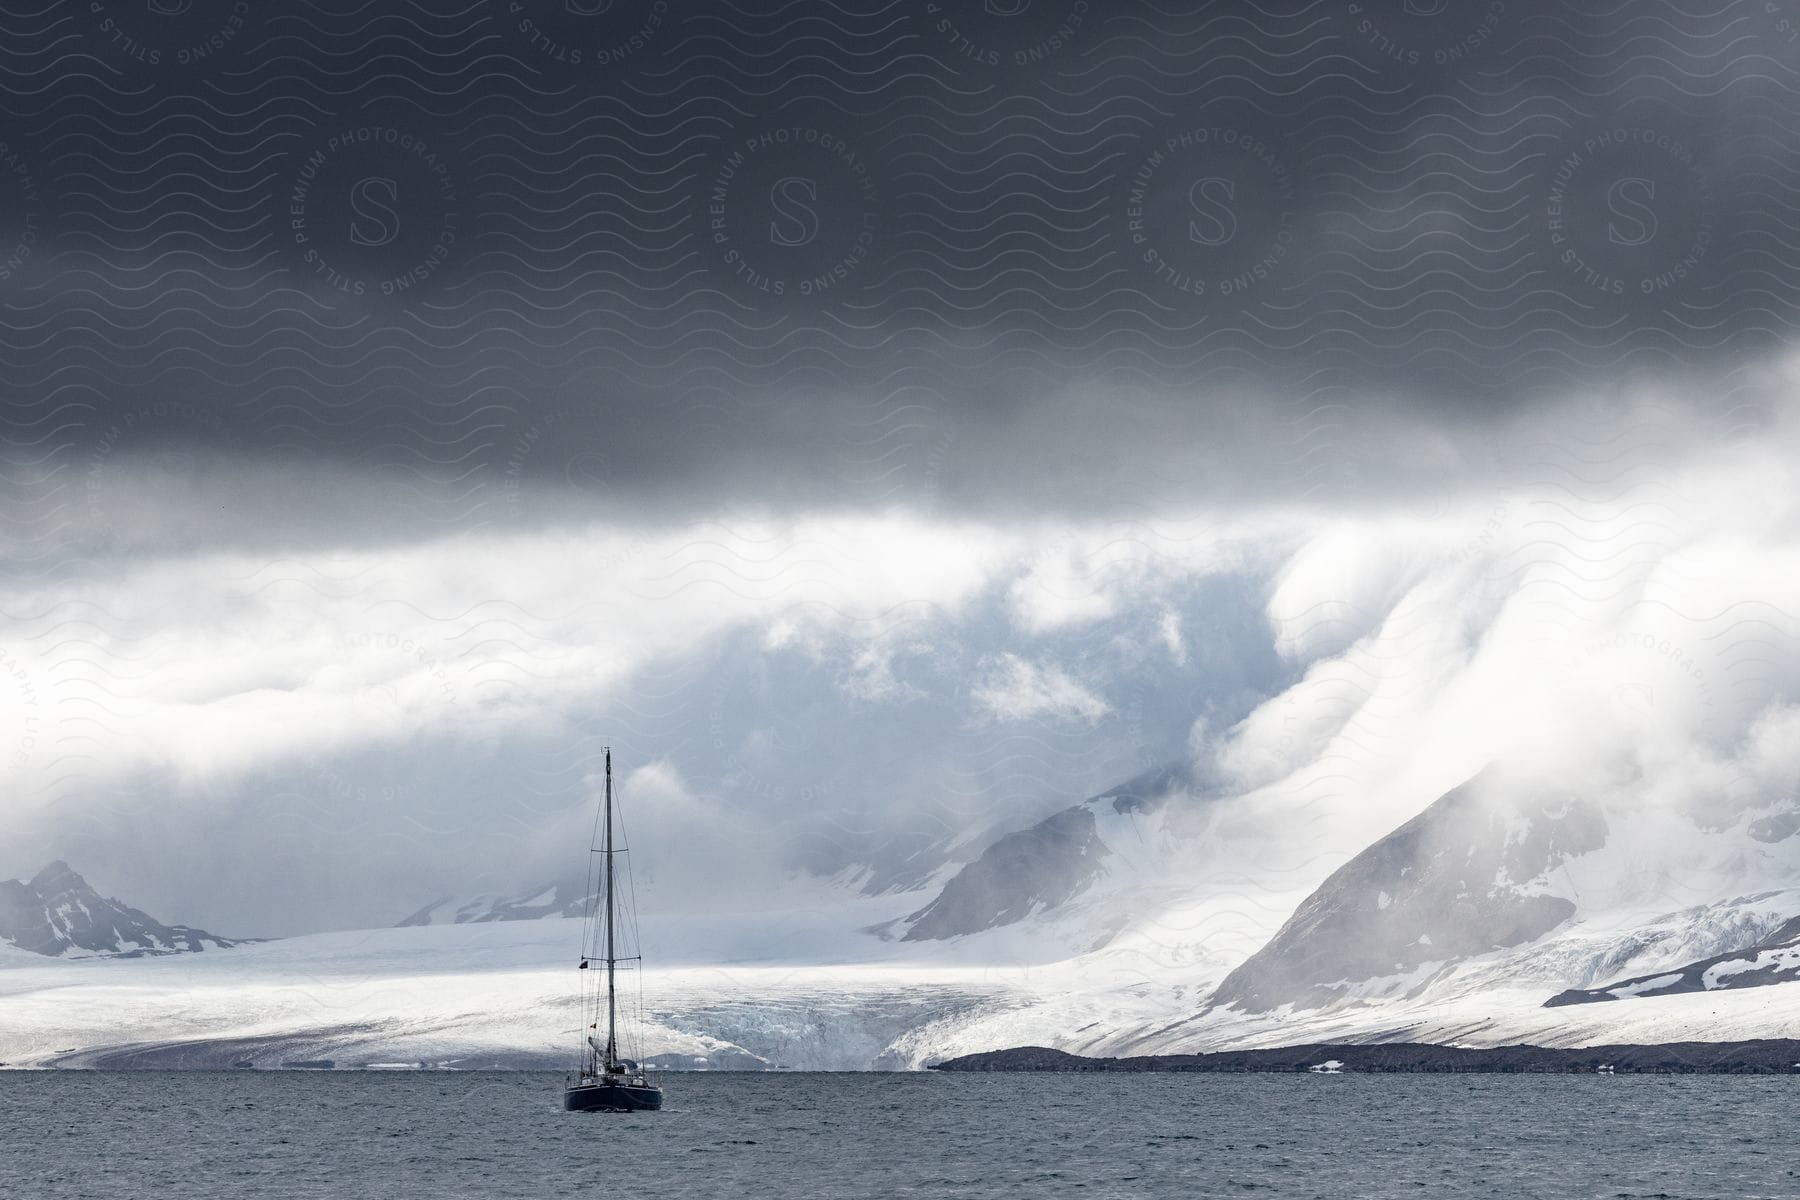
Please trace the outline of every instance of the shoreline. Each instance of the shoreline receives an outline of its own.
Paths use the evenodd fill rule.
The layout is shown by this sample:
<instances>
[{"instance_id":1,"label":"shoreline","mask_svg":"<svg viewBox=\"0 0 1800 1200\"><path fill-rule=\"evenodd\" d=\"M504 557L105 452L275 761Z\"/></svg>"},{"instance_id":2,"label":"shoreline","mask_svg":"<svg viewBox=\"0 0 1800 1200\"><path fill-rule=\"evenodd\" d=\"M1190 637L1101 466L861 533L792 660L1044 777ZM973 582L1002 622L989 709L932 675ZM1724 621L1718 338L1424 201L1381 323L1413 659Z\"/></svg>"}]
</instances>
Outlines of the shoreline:
<instances>
[{"instance_id":1,"label":"shoreline","mask_svg":"<svg viewBox=\"0 0 1800 1200\"><path fill-rule=\"evenodd\" d=\"M943 1073L1024 1072L1355 1073L1666 1074L1800 1074L1800 1039L1760 1039L1730 1042L1698 1042L1558 1048L1524 1045L1472 1048L1424 1043L1324 1044L1179 1055L1153 1055L1122 1058L1084 1057L1044 1047L1027 1046L961 1056L927 1067Z\"/></svg>"}]
</instances>

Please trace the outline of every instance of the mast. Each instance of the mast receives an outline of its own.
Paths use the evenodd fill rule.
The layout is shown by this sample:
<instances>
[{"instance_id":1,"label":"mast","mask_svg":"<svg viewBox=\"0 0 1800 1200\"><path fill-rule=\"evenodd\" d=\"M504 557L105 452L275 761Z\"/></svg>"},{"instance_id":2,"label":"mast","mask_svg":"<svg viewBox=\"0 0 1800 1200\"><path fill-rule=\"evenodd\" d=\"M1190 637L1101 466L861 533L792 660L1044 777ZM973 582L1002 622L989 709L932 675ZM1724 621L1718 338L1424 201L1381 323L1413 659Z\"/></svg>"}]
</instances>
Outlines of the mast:
<instances>
[{"instance_id":1,"label":"mast","mask_svg":"<svg viewBox=\"0 0 1800 1200\"><path fill-rule=\"evenodd\" d=\"M610 746L605 751L605 835L604 848L606 880L605 905L605 955L607 983L608 1032L604 1066L609 1072L616 1062L615 950L613 920L614 896L614 857L612 827L612 779Z\"/></svg>"}]
</instances>

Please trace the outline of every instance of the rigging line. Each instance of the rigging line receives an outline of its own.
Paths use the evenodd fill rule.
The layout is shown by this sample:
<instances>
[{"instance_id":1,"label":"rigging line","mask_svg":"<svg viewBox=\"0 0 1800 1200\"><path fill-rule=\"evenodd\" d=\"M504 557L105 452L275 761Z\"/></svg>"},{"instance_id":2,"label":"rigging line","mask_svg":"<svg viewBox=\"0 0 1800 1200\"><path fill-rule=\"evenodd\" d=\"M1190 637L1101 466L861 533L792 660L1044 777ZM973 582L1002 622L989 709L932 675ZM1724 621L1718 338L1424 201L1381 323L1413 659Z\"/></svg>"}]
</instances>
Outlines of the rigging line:
<instances>
[{"instance_id":1,"label":"rigging line","mask_svg":"<svg viewBox=\"0 0 1800 1200\"><path fill-rule=\"evenodd\" d=\"M632 947L640 951L638 958L641 963L641 940L636 902L634 865L631 858L627 856L625 862L627 878L627 914L631 930ZM634 1058L642 1058L641 1034L645 1028L643 997L643 981L644 973L641 969L636 972L636 1002L634 1006L632 1025ZM625 847L629 850L629 837L625 822L623 796L624 790L622 786L615 789L615 805L619 834Z\"/></svg>"},{"instance_id":2,"label":"rigging line","mask_svg":"<svg viewBox=\"0 0 1800 1200\"><path fill-rule=\"evenodd\" d=\"M624 814L624 788L615 780L614 813L618 828L615 832L614 848L616 852L625 853L626 886L616 898L617 911L626 919L635 913L634 881L632 877L630 849ZM620 1040L628 1058L641 1062L642 1050L640 1031L641 1015L635 1002L634 992L628 981L627 990L620 1005L623 1019L620 1031ZM635 922L630 922L630 937L621 929L622 939L628 943L621 948L637 951L641 949L635 937ZM637 970L641 960L641 954L629 955L627 970Z\"/></svg>"},{"instance_id":3,"label":"rigging line","mask_svg":"<svg viewBox=\"0 0 1800 1200\"><path fill-rule=\"evenodd\" d=\"M597 902L597 889L595 883L594 849L598 840L602 808L596 803L590 835L590 848L584 884L584 911L580 957L583 962L588 960L594 939ZM588 981L584 976L578 998L583 1025L587 1024L588 1013L594 1013L597 1021L598 987L591 989ZM581 1061L585 1064L589 1049L584 1033L582 1044ZM592 990L592 1002L588 996Z\"/></svg>"},{"instance_id":4,"label":"rigging line","mask_svg":"<svg viewBox=\"0 0 1800 1200\"><path fill-rule=\"evenodd\" d=\"M628 904L627 915L631 925L633 945L641 950L641 940L636 902L635 879L635 869L633 861L628 857L625 864L627 883ZM621 833L624 833L624 821L621 813L620 822Z\"/></svg>"},{"instance_id":5,"label":"rigging line","mask_svg":"<svg viewBox=\"0 0 1800 1200\"><path fill-rule=\"evenodd\" d=\"M626 863L629 902L628 915L631 925L633 945L641 949L641 941L635 897L635 873L632 861L628 856ZM621 836L626 839L625 844L629 849L629 842L624 820L623 805L619 805L617 816Z\"/></svg>"},{"instance_id":6,"label":"rigging line","mask_svg":"<svg viewBox=\"0 0 1800 1200\"><path fill-rule=\"evenodd\" d=\"M604 800L605 822L605 939L607 1011L606 1069L614 1070L618 1056L618 1042L616 996L615 902L617 866L612 854L614 847L614 784L611 749L609 744L605 750L605 783Z\"/></svg>"},{"instance_id":7,"label":"rigging line","mask_svg":"<svg viewBox=\"0 0 1800 1200\"><path fill-rule=\"evenodd\" d=\"M594 856L598 839L601 816L600 805L595 805L593 823L590 834L590 853L587 863L586 878L584 884L584 912L582 958L586 960L592 941L593 926L596 914L597 897Z\"/></svg>"}]
</instances>

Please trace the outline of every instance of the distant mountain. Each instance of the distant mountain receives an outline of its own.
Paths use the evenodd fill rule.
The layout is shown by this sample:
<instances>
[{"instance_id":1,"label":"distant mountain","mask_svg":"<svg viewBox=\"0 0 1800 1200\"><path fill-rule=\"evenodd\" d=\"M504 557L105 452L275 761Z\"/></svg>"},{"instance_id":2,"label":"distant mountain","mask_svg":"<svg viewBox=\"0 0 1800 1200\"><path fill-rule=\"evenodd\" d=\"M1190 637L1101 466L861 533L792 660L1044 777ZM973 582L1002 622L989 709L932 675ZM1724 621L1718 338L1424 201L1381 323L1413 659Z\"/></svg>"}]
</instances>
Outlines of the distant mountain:
<instances>
[{"instance_id":1,"label":"distant mountain","mask_svg":"<svg viewBox=\"0 0 1800 1200\"><path fill-rule=\"evenodd\" d=\"M397 927L462 924L585 916L591 897L582 883L565 882L547 885L535 892L512 896L486 895L463 899L447 897L427 905L397 923Z\"/></svg>"},{"instance_id":2,"label":"distant mountain","mask_svg":"<svg viewBox=\"0 0 1800 1200\"><path fill-rule=\"evenodd\" d=\"M1055 813L1032 826L1000 837L948 880L933 901L898 923L906 928L900 940L914 941L952 938L1013 924L1033 915L1056 909L1084 892L1106 873L1110 851L1100 836L1096 812L1129 813L1150 811L1187 784L1187 772L1180 766L1164 766L1142 774L1106 792Z\"/></svg>"},{"instance_id":3,"label":"distant mountain","mask_svg":"<svg viewBox=\"0 0 1800 1200\"><path fill-rule=\"evenodd\" d=\"M49 956L88 956L129 957L231 947L240 942L182 925L169 926L117 900L102 897L77 873L61 860L50 864L27 882L0 880L0 937L18 948Z\"/></svg>"},{"instance_id":4,"label":"distant mountain","mask_svg":"<svg viewBox=\"0 0 1800 1200\"><path fill-rule=\"evenodd\" d=\"M1313 1008L1342 998L1356 984L1389 979L1400 991L1425 984L1434 967L1533 942L1575 915L1576 905L1549 890L1549 873L1572 858L1605 845L1608 827L1601 810L1573 795L1520 795L1483 775L1445 794L1411 820L1362 851L1328 877L1299 907L1268 943L1224 978L1209 1003L1259 1013L1288 1004Z\"/></svg>"},{"instance_id":5,"label":"distant mountain","mask_svg":"<svg viewBox=\"0 0 1800 1200\"><path fill-rule=\"evenodd\" d=\"M1094 814L1085 806L1075 806L1052 815L1028 829L1003 836L949 880L935 899L907 918L902 940L913 941L949 938L1015 923L1037 912L1055 908L1082 891L1104 871L1107 849L1098 837Z\"/></svg>"},{"instance_id":6,"label":"distant mountain","mask_svg":"<svg viewBox=\"0 0 1800 1200\"><path fill-rule=\"evenodd\" d=\"M1632 977L1600 988L1566 990L1547 1000L1544 1007L1552 1007L1699 992L1767 986L1800 980L1800 918L1792 919L1760 942L1742 950L1715 955L1665 971Z\"/></svg>"}]
</instances>

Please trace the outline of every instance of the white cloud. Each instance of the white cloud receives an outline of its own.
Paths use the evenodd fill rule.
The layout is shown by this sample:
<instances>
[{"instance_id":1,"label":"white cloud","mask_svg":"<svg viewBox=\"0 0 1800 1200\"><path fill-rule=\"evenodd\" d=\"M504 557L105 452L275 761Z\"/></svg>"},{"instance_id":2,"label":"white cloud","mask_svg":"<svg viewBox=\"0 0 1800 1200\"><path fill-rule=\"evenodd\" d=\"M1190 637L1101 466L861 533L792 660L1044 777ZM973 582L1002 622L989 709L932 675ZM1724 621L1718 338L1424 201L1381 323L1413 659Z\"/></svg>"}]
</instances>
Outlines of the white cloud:
<instances>
[{"instance_id":1,"label":"white cloud","mask_svg":"<svg viewBox=\"0 0 1800 1200\"><path fill-rule=\"evenodd\" d=\"M1158 631L1164 646L1173 660L1182 665L1186 665L1189 660L1186 642L1183 635L1181 615L1173 609L1164 609L1158 616L1157 621Z\"/></svg>"},{"instance_id":2,"label":"white cloud","mask_svg":"<svg viewBox=\"0 0 1800 1200\"><path fill-rule=\"evenodd\" d=\"M1045 717L1086 722L1093 722L1110 711L1107 703L1056 665L1031 662L1007 652L985 662L985 675L972 691L973 700L995 718L1005 721L1027 720Z\"/></svg>"},{"instance_id":3,"label":"white cloud","mask_svg":"<svg viewBox=\"0 0 1800 1200\"><path fill-rule=\"evenodd\" d=\"M1491 447L1508 464L1505 485L1453 497L1430 519L1381 512L1345 513L1321 521L1283 570L1268 606L1278 645L1302 670L1301 677L1201 751L1227 779L1307 815L1308 833L1346 854L1489 762L1512 774L1611 797L1620 807L1664 803L1724 819L1743 804L1771 803L1781 794L1765 765L1800 691L1800 535L1786 501L1797 489L1792 400L1773 401L1762 438L1725 437L1702 418L1649 397L1545 414Z\"/></svg>"},{"instance_id":4,"label":"white cloud","mask_svg":"<svg viewBox=\"0 0 1800 1200\"><path fill-rule=\"evenodd\" d=\"M1773 795L1800 681L1800 420L1780 378L1758 402L1756 438L1655 397L1552 409L1435 449L1427 503L1389 502L1379 495L1278 497L1268 488L1203 502L1131 495L1130 509L1063 522L937 517L896 512L731 515L679 527L598 520L332 542L316 529L280 551L250 550L262 525L282 544L297 485L278 478L273 510L230 470L153 496L162 521L113 522L133 553L99 554L49 585L29 575L0 576L0 776L15 829L109 828L119 807L136 804L170 826L264 803L282 816L284 845L362 836L342 809L309 804L326 785L334 796L384 795L370 774L388 770L421 842L394 844L391 855L431 852L426 836L485 846L579 800L579 773L497 771L498 781L432 776L449 745L457 766L551 762L597 731L656 729L659 767L634 782L664 811L721 830L746 813L793 822L780 836L802 841L801 816L843 815L824 852L850 854L886 828L873 816L935 794L956 801L945 827L1030 810L1051 795L1007 724L1042 719L1088 741L1059 743L1055 787L1075 788L1069 765L1109 771L1158 720L1179 734L1211 703L1221 706L1194 745L1209 769L1273 812L1306 813L1320 854L1340 857L1492 759L1526 770L1618 777L1617 764L1655 765L1670 803L1700 803L1722 777L1748 796ZM1267 643L1238 645L1257 622L1222 623L1190 585L1223 576L1232 594L1266 597ZM1362 439L1356 479L1422 472L1399 437ZM1273 659L1285 664L1216 688L1196 664ZM241 785L299 765L309 773L272 797ZM778 862L780 846L757 844L756 863ZM943 776L905 775L928 758Z\"/></svg>"}]
</instances>

